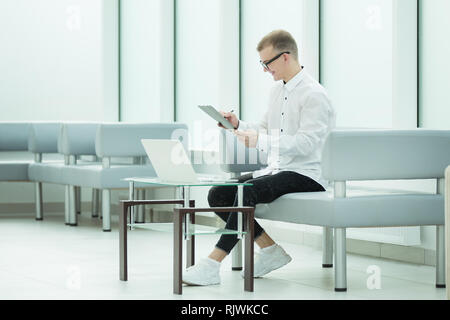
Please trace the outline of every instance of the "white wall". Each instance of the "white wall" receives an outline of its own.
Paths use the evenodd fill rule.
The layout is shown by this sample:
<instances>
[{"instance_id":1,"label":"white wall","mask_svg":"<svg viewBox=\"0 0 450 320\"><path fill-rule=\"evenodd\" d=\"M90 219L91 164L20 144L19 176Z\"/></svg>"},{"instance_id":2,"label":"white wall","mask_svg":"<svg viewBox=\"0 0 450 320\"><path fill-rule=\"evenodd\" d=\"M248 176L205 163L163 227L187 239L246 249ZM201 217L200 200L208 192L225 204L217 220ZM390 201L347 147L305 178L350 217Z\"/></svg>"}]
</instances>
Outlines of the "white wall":
<instances>
[{"instance_id":1,"label":"white wall","mask_svg":"<svg viewBox=\"0 0 450 320\"><path fill-rule=\"evenodd\" d=\"M99 120L114 121L118 119L117 102L117 37L113 34L117 26L117 2L113 0L2 0L0 4L0 110L3 120Z\"/></svg>"}]
</instances>

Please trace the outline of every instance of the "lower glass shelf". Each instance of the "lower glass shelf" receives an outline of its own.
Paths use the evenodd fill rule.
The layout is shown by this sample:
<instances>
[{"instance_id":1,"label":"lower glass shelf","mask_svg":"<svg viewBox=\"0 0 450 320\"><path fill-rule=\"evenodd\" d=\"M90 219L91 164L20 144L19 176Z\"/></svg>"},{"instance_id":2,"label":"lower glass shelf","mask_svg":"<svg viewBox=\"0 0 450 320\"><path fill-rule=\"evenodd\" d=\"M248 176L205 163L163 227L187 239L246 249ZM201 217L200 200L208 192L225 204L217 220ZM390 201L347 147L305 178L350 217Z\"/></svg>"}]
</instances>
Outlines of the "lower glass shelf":
<instances>
[{"instance_id":1,"label":"lower glass shelf","mask_svg":"<svg viewBox=\"0 0 450 320\"><path fill-rule=\"evenodd\" d=\"M194 224L190 224L190 229L187 235L211 235L234 234L238 234L239 232L235 230L231 230L209 226ZM128 227L139 229L144 229L165 232L173 232L173 223L142 223L136 224L128 224ZM185 226L183 223L183 235L184 233ZM241 234L246 235L246 231Z\"/></svg>"}]
</instances>

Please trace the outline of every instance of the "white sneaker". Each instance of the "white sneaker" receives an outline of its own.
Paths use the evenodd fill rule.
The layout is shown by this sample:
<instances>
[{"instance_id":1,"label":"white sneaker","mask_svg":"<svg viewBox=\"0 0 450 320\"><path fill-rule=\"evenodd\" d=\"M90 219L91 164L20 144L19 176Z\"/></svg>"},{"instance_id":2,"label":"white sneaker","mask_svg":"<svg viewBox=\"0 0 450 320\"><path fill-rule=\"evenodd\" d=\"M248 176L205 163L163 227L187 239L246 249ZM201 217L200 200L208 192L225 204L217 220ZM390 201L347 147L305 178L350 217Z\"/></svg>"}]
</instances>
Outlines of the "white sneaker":
<instances>
[{"instance_id":1,"label":"white sneaker","mask_svg":"<svg viewBox=\"0 0 450 320\"><path fill-rule=\"evenodd\" d=\"M292 259L285 251L281 246L276 244L266 248L260 250L259 252L255 253L254 266L254 278L261 277L273 271L282 267L292 261ZM241 273L241 276L244 277L244 269Z\"/></svg>"},{"instance_id":2,"label":"white sneaker","mask_svg":"<svg viewBox=\"0 0 450 320\"><path fill-rule=\"evenodd\" d=\"M219 273L220 269L220 262L214 260L209 258L201 259L197 264L186 269L185 273L183 275L183 283L190 285L199 286L206 286L211 285L220 284L220 277Z\"/></svg>"}]
</instances>

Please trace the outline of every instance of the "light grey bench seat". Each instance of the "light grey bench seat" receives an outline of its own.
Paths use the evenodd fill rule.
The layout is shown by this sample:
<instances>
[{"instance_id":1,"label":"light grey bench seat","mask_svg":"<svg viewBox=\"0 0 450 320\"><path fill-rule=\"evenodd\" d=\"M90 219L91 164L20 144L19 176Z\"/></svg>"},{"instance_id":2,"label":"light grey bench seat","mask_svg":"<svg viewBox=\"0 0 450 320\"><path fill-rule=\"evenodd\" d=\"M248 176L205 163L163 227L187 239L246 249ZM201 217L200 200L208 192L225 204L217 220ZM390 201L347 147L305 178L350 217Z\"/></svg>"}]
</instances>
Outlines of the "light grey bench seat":
<instances>
[{"instance_id":1,"label":"light grey bench seat","mask_svg":"<svg viewBox=\"0 0 450 320\"><path fill-rule=\"evenodd\" d=\"M47 123L32 126L29 139L29 150L36 154L36 161L30 165L28 170L30 179L36 182L36 199L42 199L42 183L65 185L65 225L73 225L69 218L70 203L69 196L69 192L70 180L65 179L64 173L71 161L77 161L81 164L92 164L94 161L84 160L75 160L76 156L72 159L66 154L67 148L66 140L68 131L73 127L79 127L83 129L77 132L77 136L73 142L73 146L79 148L85 148L93 139L88 140L85 138L97 130L98 123L90 123L67 122L65 123ZM75 187L74 209L77 213L81 213L81 192L80 188ZM42 154L49 154L51 153L60 155L65 159L56 161L42 161ZM42 200L36 200L36 215L39 221L43 219L42 204Z\"/></svg>"},{"instance_id":2,"label":"light grey bench seat","mask_svg":"<svg viewBox=\"0 0 450 320\"><path fill-rule=\"evenodd\" d=\"M28 137L31 123L25 122L0 122L0 152L21 152L28 153ZM28 174L28 166L33 160L26 161L24 160L0 160L0 181L16 182L29 181Z\"/></svg>"},{"instance_id":3,"label":"light grey bench seat","mask_svg":"<svg viewBox=\"0 0 450 320\"><path fill-rule=\"evenodd\" d=\"M40 123L32 125L29 138L29 150L37 156L38 161L36 161L29 166L29 174L32 180L49 183L64 184L62 173L68 159L42 161L42 154L57 154L63 156L65 155L63 148L65 147L64 140L66 127L71 125L78 126L83 126L82 133L86 134L89 130L91 126L95 126L95 131L97 124L77 123ZM81 144L85 142L84 136L80 133L76 140L76 143ZM80 163L87 164L92 164L92 161L81 160Z\"/></svg>"},{"instance_id":4,"label":"light grey bench seat","mask_svg":"<svg viewBox=\"0 0 450 320\"><path fill-rule=\"evenodd\" d=\"M321 165L323 178L331 183L332 187L325 192L303 193L294 193L283 196L268 204L257 204L254 217L271 220L319 226L323 226L323 267L332 267L334 254L335 282L335 291L347 291L346 244L346 228L412 226L435 225L437 233L436 240L436 287L445 287L444 258L444 176L446 167L450 164L450 131L417 129L415 130L336 130L331 132L324 145ZM251 150L245 150L245 157L241 146L236 147L237 140L225 133L221 136L227 140L221 145L222 159L222 169L235 175L244 172L252 171L264 165L264 157ZM380 188L365 189L360 187L350 187L351 181L392 180L419 180L421 179L435 179L437 187L435 193L426 193L414 191L396 191ZM233 260L240 260L239 245L233 255ZM233 267L241 265L240 261L233 261ZM251 163L251 159L259 161Z\"/></svg>"},{"instance_id":5,"label":"light grey bench seat","mask_svg":"<svg viewBox=\"0 0 450 320\"><path fill-rule=\"evenodd\" d=\"M128 189L129 185L125 178L140 176L156 177L153 167L146 161L147 157L141 142L142 139L174 139L181 136L186 136L187 125L174 123L164 124L111 123L102 123L97 126L96 131L90 130L90 134L84 135L85 143L79 144L80 136L78 132L86 129L81 126L69 125L61 144L61 152L72 159L69 164L64 167L62 180L70 184L68 197L70 204L74 196L74 187L86 187L94 189L93 204L98 200L97 189L102 191L102 215L103 231L111 231L111 223L110 219L111 213L111 190ZM95 164L83 164L76 161L74 157L91 155L96 157L102 161ZM76 217L72 204L69 209L69 219L72 225L76 225ZM136 188L144 188L149 186L136 184ZM127 164L123 163L125 159L134 160Z\"/></svg>"},{"instance_id":6,"label":"light grey bench seat","mask_svg":"<svg viewBox=\"0 0 450 320\"><path fill-rule=\"evenodd\" d=\"M43 163L38 162L29 164L28 173L31 181L39 182L42 183L63 184L62 173L63 169L65 165L63 161L47 161Z\"/></svg>"},{"instance_id":7,"label":"light grey bench seat","mask_svg":"<svg viewBox=\"0 0 450 320\"><path fill-rule=\"evenodd\" d=\"M110 192L114 189L128 189L128 183L122 179L137 176L156 177L154 170L148 161L140 140L151 138L158 139L187 138L187 125L181 124L138 124L116 123L75 123L41 122L24 123L20 122L6 122L0 124L0 151L23 151L34 155L34 161L0 161L0 181L31 181L35 183L36 220L43 220L42 183L60 184L66 186L65 203L65 222L69 225L77 225L76 213L81 211L81 187L93 188L93 213L98 211L98 206L101 189L103 197L102 206L103 230L110 231ZM65 160L51 161L43 159L47 154L60 154ZM116 158L127 158L134 160L127 163L115 163ZM135 185L141 197L143 189L146 185ZM94 161L79 160L83 156L91 156ZM183 143L187 146L187 139Z\"/></svg>"},{"instance_id":8,"label":"light grey bench seat","mask_svg":"<svg viewBox=\"0 0 450 320\"><path fill-rule=\"evenodd\" d=\"M64 156L64 167L62 171L61 179L65 187L65 216L66 224L73 226L77 226L77 214L81 214L81 186L79 186L67 175L67 171L73 166L89 165L98 166L102 164L92 151L95 150L95 139L100 123L96 122L66 122L61 125L58 141L58 152ZM98 217L98 209L99 195L98 190L92 189L92 218ZM94 155L88 160L83 160L82 155Z\"/></svg>"},{"instance_id":9,"label":"light grey bench seat","mask_svg":"<svg viewBox=\"0 0 450 320\"><path fill-rule=\"evenodd\" d=\"M64 160L45 160L44 157L51 154L55 155L58 154L58 140L61 124L60 122L37 122L31 124L28 139L28 151L34 154L34 162L30 163L28 167L28 174L29 180L35 183L35 198L36 220L40 221L44 219L43 210L43 183L62 184L61 177L62 177L61 170L64 164Z\"/></svg>"},{"instance_id":10,"label":"light grey bench seat","mask_svg":"<svg viewBox=\"0 0 450 320\"><path fill-rule=\"evenodd\" d=\"M441 225L444 221L441 213L444 207L443 195L425 193L421 194L413 191L403 191L384 189L380 188L369 190L362 188L347 188L347 197L334 199L333 191L319 192L295 193L285 195L268 204L258 204L256 208L256 218L317 226L323 226L335 228L346 227L366 227L434 225Z\"/></svg>"},{"instance_id":11,"label":"light grey bench seat","mask_svg":"<svg viewBox=\"0 0 450 320\"><path fill-rule=\"evenodd\" d=\"M43 160L43 154L57 153L57 136L60 124L56 122L37 122L6 122L0 123L0 151L10 151L8 152L22 151L34 157L34 160L24 161L0 161L0 179L3 181L18 181L35 182L36 219L41 221L43 217L42 210L42 182L61 183L61 173L62 161L53 161Z\"/></svg>"}]
</instances>

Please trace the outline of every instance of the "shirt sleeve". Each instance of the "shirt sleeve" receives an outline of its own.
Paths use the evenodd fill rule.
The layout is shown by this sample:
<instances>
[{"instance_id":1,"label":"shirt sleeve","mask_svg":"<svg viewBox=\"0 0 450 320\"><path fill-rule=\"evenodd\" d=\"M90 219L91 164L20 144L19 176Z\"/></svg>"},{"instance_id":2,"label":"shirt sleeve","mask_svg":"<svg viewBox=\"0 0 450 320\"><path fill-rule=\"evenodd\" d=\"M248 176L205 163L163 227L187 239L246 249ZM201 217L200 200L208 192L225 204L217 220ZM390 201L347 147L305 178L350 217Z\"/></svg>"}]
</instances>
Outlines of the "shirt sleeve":
<instances>
[{"instance_id":1,"label":"shirt sleeve","mask_svg":"<svg viewBox=\"0 0 450 320\"><path fill-rule=\"evenodd\" d=\"M288 156L296 156L301 155L307 157L319 148L325 139L330 129L330 119L331 105L329 100L325 94L320 92L314 92L306 99L305 104L301 110L299 128L297 132L293 135L275 135L260 134L257 148L262 151L269 152L267 149L277 148L279 153Z\"/></svg>"},{"instance_id":2,"label":"shirt sleeve","mask_svg":"<svg viewBox=\"0 0 450 320\"><path fill-rule=\"evenodd\" d=\"M253 130L264 133L267 133L268 121L268 110L264 115L260 122L256 123L251 123L243 121L240 120L239 123L238 130L242 131Z\"/></svg>"}]
</instances>

